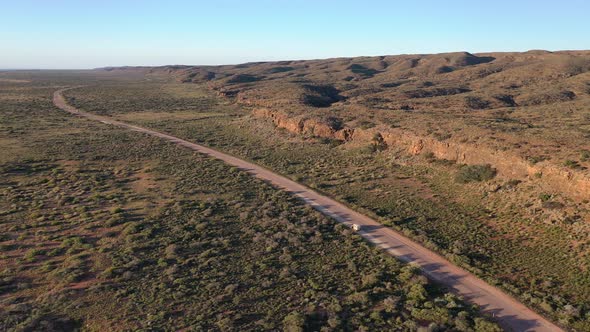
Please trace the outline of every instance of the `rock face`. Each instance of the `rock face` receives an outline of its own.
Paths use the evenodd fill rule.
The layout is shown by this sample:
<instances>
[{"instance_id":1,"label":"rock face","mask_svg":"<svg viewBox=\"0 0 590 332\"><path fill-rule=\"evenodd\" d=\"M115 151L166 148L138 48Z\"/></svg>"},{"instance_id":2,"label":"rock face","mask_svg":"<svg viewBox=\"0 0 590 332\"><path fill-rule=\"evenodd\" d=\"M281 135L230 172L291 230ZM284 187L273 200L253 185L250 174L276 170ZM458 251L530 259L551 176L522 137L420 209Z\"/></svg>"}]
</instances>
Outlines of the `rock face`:
<instances>
[{"instance_id":1,"label":"rock face","mask_svg":"<svg viewBox=\"0 0 590 332\"><path fill-rule=\"evenodd\" d=\"M272 111L266 108L257 108L252 111L254 116L262 118L270 118L277 127L285 129L293 133L300 134L307 134L313 136L347 141L351 140L354 132L353 128L337 128L332 124L313 119L307 119L303 117L290 117L284 113Z\"/></svg>"},{"instance_id":2,"label":"rock face","mask_svg":"<svg viewBox=\"0 0 590 332\"><path fill-rule=\"evenodd\" d=\"M406 131L395 129L366 129L345 127L338 129L317 119L307 119L303 117L290 117L284 113L266 108L257 108L252 111L254 116L262 118L271 119L276 126L297 134L304 134L343 141L370 144L376 135L381 135L386 146L404 149L408 154L415 155L429 152L439 159L451 160L461 164L489 164L498 171L498 175L510 179L535 178L541 186L553 191L559 191L576 200L590 199L590 178L583 173L542 162L532 165L522 158L503 151L499 151L475 144L471 144L455 142L442 142L432 137L420 137Z\"/></svg>"}]
</instances>

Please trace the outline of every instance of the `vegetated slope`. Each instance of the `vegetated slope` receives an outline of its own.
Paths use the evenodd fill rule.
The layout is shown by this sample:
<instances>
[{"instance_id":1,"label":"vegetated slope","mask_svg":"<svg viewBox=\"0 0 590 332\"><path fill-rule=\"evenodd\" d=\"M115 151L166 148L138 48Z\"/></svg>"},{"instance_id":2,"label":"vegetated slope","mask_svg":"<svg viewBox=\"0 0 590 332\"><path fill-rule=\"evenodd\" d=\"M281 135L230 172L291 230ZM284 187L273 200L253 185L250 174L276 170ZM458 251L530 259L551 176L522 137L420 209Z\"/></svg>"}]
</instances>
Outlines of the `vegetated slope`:
<instances>
[{"instance_id":1,"label":"vegetated slope","mask_svg":"<svg viewBox=\"0 0 590 332\"><path fill-rule=\"evenodd\" d=\"M160 67L143 70L150 75L171 75L181 82L206 83L220 94L252 108L261 116L272 117L278 126L297 132L344 140L369 141L378 132L388 146L406 147L411 154L433 153L436 157L469 164L492 164L501 176L523 179L538 174L544 174L538 182L578 200L590 199L590 175L583 169L589 166L590 158L583 157L589 152L588 136L590 97L590 51L566 51L560 52L530 51L522 53L496 53L474 54L463 52L442 54L344 58L320 60L253 63L231 66L187 67ZM332 128L321 120L338 117L341 128Z\"/></svg>"},{"instance_id":2,"label":"vegetated slope","mask_svg":"<svg viewBox=\"0 0 590 332\"><path fill-rule=\"evenodd\" d=\"M5 152L0 161L2 188L0 199L0 323L1 330L72 330L197 329L212 330L329 329L414 330L421 326L458 330L499 330L494 325L476 316L472 308L430 284L415 270L370 247L356 235L282 193L242 172L210 159L148 137L71 117L51 107L52 88L36 86L34 82L26 87L7 85L0 86L1 114L0 143ZM55 78L62 85L70 82Z\"/></svg>"}]
</instances>

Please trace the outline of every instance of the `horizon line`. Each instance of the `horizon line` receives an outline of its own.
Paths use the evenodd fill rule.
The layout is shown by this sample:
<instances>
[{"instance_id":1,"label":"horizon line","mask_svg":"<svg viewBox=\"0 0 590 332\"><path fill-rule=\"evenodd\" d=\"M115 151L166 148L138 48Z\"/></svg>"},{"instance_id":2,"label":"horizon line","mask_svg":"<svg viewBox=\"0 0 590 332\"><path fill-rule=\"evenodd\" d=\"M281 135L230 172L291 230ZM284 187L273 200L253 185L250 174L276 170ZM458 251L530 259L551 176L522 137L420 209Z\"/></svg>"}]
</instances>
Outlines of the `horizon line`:
<instances>
[{"instance_id":1,"label":"horizon line","mask_svg":"<svg viewBox=\"0 0 590 332\"><path fill-rule=\"evenodd\" d=\"M530 49L525 51L485 51L481 52L457 51L445 52L423 53L405 53L391 54L369 55L343 56L339 56L319 58L286 59L278 60L257 60L242 62L223 63L211 64L173 64L169 63L165 64L151 64L147 65L143 64L133 65L107 65L95 67L75 68L58 68L40 67L0 68L0 72L15 71L89 71L113 68L112 69L129 67L130 68L150 68L176 66L197 67L204 67L231 66L243 64L258 63L266 63L290 61L311 61L337 59L369 57L397 56L412 55L434 55L458 53L467 53L475 55L479 54L502 53L517 53L540 52L556 53L561 52L590 52L590 49L561 49L557 50L539 49Z\"/></svg>"}]
</instances>

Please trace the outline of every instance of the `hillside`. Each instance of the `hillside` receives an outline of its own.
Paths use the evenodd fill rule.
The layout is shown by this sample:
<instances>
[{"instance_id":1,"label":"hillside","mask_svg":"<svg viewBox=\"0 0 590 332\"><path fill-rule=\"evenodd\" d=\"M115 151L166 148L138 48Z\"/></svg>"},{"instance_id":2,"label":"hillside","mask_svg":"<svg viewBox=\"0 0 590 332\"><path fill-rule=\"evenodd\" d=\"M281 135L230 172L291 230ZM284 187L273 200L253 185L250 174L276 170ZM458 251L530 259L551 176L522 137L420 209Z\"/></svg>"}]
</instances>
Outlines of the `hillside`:
<instances>
[{"instance_id":1,"label":"hillside","mask_svg":"<svg viewBox=\"0 0 590 332\"><path fill-rule=\"evenodd\" d=\"M521 181L531 178L543 190L556 191L579 202L590 199L590 176L586 170L590 163L590 51L566 51L560 52L530 51L523 53L497 53L471 54L466 52L430 55L410 55L254 63L231 66L205 67L176 66L141 69L153 76L168 75L184 83L205 83L220 95L252 110L255 115L272 119L276 125L294 132L350 142L369 142L376 136L382 136L385 145L393 149L405 149L411 154L430 154L439 159L451 160L461 164L491 164L501 176Z\"/></svg>"}]
</instances>

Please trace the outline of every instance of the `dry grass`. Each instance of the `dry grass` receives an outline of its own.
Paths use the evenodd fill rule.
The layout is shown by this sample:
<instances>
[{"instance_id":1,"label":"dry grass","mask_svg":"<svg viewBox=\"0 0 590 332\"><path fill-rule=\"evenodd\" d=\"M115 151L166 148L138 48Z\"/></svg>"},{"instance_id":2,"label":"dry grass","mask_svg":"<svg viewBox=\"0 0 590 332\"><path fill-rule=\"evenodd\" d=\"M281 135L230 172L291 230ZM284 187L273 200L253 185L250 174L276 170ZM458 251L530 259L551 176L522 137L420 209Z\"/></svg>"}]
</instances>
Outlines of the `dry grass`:
<instances>
[{"instance_id":1,"label":"dry grass","mask_svg":"<svg viewBox=\"0 0 590 332\"><path fill-rule=\"evenodd\" d=\"M543 189L535 187L533 182L491 177L488 167L471 169L469 179L474 178L483 182L456 183L456 174L461 173L461 167L453 162L437 159L427 155L409 156L404 149L393 147L381 152L366 146L350 143L333 145L333 141L306 136L299 136L283 130L277 130L270 122L250 117L248 111L225 105L224 100L209 96L207 111L195 106L190 109L195 115L217 113L216 117L206 117L192 122L156 119L129 119L145 126L172 133L177 136L203 143L254 161L337 198L355 208L377 218L387 225L402 231L519 297L526 303L545 311L554 317L582 329L587 323L580 317L565 317L566 306L583 307L590 290L587 267L589 262L588 225L580 220L584 206L570 201L558 194L551 194L551 207L538 198ZM98 90L91 88L69 91L82 109L109 110L116 116L126 113L127 105L117 108L108 101L116 98L118 90L104 86ZM153 108L168 110L167 96L159 100L153 99ZM143 93L149 95L158 90L157 86L143 85ZM200 85L191 85L196 90L207 88ZM108 89L114 98L104 98Z\"/></svg>"},{"instance_id":2,"label":"dry grass","mask_svg":"<svg viewBox=\"0 0 590 332\"><path fill-rule=\"evenodd\" d=\"M17 139L27 149L16 149L0 163L0 331L77 330L103 331L126 330L321 330L415 330L421 328L499 330L495 325L479 317L475 308L430 283L414 269L371 247L359 237L286 194L238 170L206 157L156 139L71 116L51 106L52 87L43 84L53 81L62 84L86 83L83 76L38 73L38 84L17 92L13 86L0 88L0 143L11 143L8 137ZM168 108L146 118L163 124L190 123L226 118L231 114L223 104L216 104L216 110L225 112L216 117L202 116L191 122L182 117L159 119L160 114L209 108L215 101L186 96L183 87L169 90L185 94L177 100L170 93L146 99L137 93L157 86L146 82L123 90L120 83L110 77L108 81L92 87L102 98L75 98L86 102L103 100L106 91L123 93L107 100L119 106L108 106L108 112L117 113L135 109L136 101L151 110L155 101L164 102ZM3 94L22 94L22 100L2 99ZM93 103L97 110L103 106Z\"/></svg>"}]
</instances>

